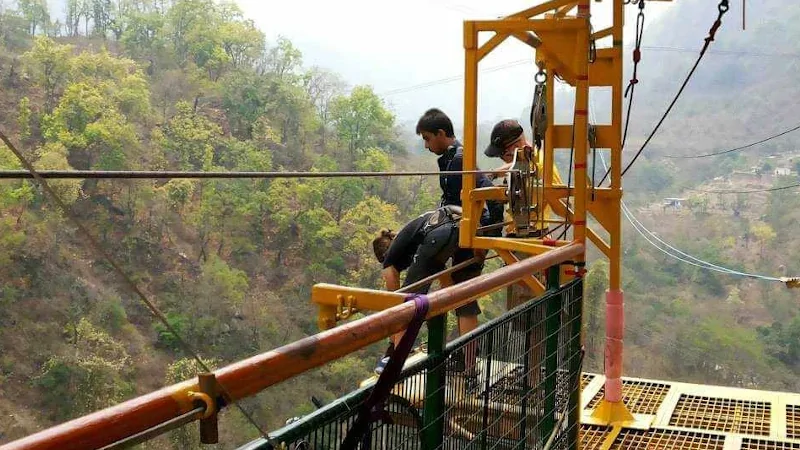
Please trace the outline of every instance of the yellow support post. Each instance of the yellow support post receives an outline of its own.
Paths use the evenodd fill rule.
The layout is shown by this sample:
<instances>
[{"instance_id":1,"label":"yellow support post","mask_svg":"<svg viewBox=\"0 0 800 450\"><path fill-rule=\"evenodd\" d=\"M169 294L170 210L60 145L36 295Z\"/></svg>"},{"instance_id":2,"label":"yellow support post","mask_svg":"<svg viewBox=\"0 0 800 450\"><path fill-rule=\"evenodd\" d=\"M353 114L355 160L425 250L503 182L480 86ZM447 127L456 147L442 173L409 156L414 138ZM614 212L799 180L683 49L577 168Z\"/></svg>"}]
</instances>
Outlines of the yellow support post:
<instances>
[{"instance_id":1,"label":"yellow support post","mask_svg":"<svg viewBox=\"0 0 800 450\"><path fill-rule=\"evenodd\" d=\"M465 75L464 106L463 169L467 171L476 170L477 122L478 50L478 33L473 22L467 21L464 25ZM472 247L472 241L477 231L481 211L470 198L470 193L475 187L475 174L465 174L463 178L462 187L462 205L463 213L459 235L459 246L463 248Z\"/></svg>"},{"instance_id":2,"label":"yellow support post","mask_svg":"<svg viewBox=\"0 0 800 450\"><path fill-rule=\"evenodd\" d=\"M610 143L611 187L612 193L618 194L617 201L607 203L611 210L608 217L610 221L605 225L609 233L609 288L606 294L606 321L605 368L606 378L604 391L606 395L593 413L593 417L607 424L627 424L633 422L634 418L623 401L622 382L621 378L623 370L624 296L621 287L621 212L622 182L621 178L622 110L622 83L623 69L622 54L624 15L624 7L623 0L613 0L613 23L611 31L613 49L612 56L612 101L612 122L613 138Z\"/></svg>"}]
</instances>

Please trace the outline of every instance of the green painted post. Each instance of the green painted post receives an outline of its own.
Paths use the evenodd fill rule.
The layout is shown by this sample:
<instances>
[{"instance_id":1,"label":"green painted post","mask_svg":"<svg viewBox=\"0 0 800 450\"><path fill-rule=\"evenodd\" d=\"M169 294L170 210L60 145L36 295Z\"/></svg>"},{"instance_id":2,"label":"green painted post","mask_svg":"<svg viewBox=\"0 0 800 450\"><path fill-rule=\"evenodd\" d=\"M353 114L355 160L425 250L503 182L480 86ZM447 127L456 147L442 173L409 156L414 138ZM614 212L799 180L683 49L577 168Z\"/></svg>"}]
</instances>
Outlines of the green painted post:
<instances>
[{"instance_id":1,"label":"green painted post","mask_svg":"<svg viewBox=\"0 0 800 450\"><path fill-rule=\"evenodd\" d=\"M560 272L559 266L555 266L548 269L547 278L548 297L546 303L545 334L545 368L544 389L545 393L544 406L544 416L541 421L542 427L539 434L545 439L551 434L555 427L556 393L556 386L558 363L558 341L560 322L561 295L557 295L560 284L559 278Z\"/></svg>"},{"instance_id":2,"label":"green painted post","mask_svg":"<svg viewBox=\"0 0 800 450\"><path fill-rule=\"evenodd\" d=\"M573 304L570 306L571 332L572 337L569 348L569 353L571 358L570 365L570 372L572 376L571 390L569 401L569 436L568 440L570 449L578 449L579 445L580 419L580 409L579 409L581 390L580 386L582 363L582 332L583 278L579 282L572 287L569 297Z\"/></svg>"},{"instance_id":3,"label":"green painted post","mask_svg":"<svg viewBox=\"0 0 800 450\"><path fill-rule=\"evenodd\" d=\"M428 331L428 355L430 363L426 378L426 395L423 413L424 425L424 435L425 449L431 450L439 448L443 442L444 428L445 392L444 386L445 382L445 361L444 354L446 330L446 313L427 321Z\"/></svg>"}]
</instances>

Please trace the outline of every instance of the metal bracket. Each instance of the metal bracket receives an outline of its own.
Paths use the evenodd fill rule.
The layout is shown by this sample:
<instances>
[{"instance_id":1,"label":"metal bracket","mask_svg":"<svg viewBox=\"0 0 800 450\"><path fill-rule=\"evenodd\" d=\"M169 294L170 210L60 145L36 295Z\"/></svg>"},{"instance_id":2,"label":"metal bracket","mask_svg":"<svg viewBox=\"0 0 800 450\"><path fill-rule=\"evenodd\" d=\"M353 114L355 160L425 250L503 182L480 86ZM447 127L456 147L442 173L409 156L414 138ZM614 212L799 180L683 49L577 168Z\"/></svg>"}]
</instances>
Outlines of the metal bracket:
<instances>
[{"instance_id":1,"label":"metal bracket","mask_svg":"<svg viewBox=\"0 0 800 450\"><path fill-rule=\"evenodd\" d=\"M218 408L215 400L218 394L217 381L213 373L201 373L198 375L200 392L190 392L189 394L195 401L199 400L205 404L206 408L199 422L200 438L201 444L217 444L219 440L218 427Z\"/></svg>"}]
</instances>

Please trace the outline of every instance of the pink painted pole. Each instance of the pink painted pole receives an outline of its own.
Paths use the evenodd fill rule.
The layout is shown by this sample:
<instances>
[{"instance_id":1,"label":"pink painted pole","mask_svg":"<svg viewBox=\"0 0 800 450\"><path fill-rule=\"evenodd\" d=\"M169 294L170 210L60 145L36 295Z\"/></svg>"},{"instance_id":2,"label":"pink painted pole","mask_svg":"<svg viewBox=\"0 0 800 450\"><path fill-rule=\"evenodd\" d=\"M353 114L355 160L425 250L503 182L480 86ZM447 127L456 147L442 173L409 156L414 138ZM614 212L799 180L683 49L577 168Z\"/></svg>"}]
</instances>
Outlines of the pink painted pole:
<instances>
[{"instance_id":1,"label":"pink painted pole","mask_svg":"<svg viewBox=\"0 0 800 450\"><path fill-rule=\"evenodd\" d=\"M623 291L620 289L609 289L606 293L606 333L605 356L605 372L606 376L605 387L605 397L607 401L616 403L622 400L622 377L623 359L624 307Z\"/></svg>"}]
</instances>

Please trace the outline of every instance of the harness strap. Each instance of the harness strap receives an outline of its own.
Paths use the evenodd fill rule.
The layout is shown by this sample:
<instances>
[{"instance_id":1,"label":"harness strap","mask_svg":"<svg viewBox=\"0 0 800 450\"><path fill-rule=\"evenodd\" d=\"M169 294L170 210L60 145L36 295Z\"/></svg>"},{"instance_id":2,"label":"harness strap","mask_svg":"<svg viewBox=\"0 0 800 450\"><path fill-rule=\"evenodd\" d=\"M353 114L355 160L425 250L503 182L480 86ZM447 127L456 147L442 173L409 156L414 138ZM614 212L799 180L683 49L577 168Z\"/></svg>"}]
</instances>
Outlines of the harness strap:
<instances>
[{"instance_id":1,"label":"harness strap","mask_svg":"<svg viewBox=\"0 0 800 450\"><path fill-rule=\"evenodd\" d=\"M383 409L387 398L400 375L404 364L411 350L429 309L429 301L426 294L414 294L406 297L405 302L413 300L415 304L415 315L409 323L408 327L366 401L361 406L355 420L340 446L340 450L354 450L360 442L366 443L361 448L369 449L370 424L376 420L390 421L388 413Z\"/></svg>"}]
</instances>

